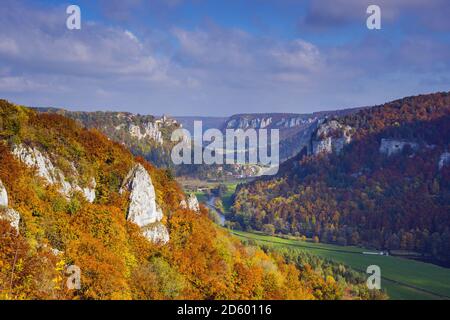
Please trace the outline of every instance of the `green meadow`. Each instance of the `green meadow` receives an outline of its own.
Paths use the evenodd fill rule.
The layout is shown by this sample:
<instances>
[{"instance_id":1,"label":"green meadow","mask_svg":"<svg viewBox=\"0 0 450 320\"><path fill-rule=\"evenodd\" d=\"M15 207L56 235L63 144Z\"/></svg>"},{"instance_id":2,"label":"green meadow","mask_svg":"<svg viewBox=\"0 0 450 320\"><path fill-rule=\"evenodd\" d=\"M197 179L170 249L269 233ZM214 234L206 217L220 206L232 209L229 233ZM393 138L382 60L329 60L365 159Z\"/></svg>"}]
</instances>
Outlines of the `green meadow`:
<instances>
[{"instance_id":1,"label":"green meadow","mask_svg":"<svg viewBox=\"0 0 450 320\"><path fill-rule=\"evenodd\" d=\"M238 231L229 231L244 240L254 240L256 243L269 245L275 248L280 247L288 247L308 252L315 255L342 263L358 271L365 272L369 265L377 265L381 268L382 283L382 287L387 292L391 299L450 299L450 269L423 262L392 256L368 255L362 252L369 251L361 248L349 246L341 246L297 240L286 239L257 233L253 233Z\"/></svg>"},{"instance_id":2,"label":"green meadow","mask_svg":"<svg viewBox=\"0 0 450 320\"><path fill-rule=\"evenodd\" d=\"M309 240L303 241L296 239L286 239L274 236L271 236L260 233L253 233L233 230L232 233L244 240L253 240L260 244L270 245L275 248L280 247L288 247L305 251L309 253L345 264L355 270L365 273L368 265L377 265L381 268L382 282L382 288L387 292L391 299L401 300L418 299L450 299L450 269L431 264L404 258L392 256L368 255L362 253L370 250L358 247L350 246L342 246L320 243L315 243ZM232 204L232 196L236 188L237 183L227 183L227 191L225 195L221 197L225 211L228 212ZM204 194L200 192L196 194L201 202L205 202L206 198Z\"/></svg>"}]
</instances>

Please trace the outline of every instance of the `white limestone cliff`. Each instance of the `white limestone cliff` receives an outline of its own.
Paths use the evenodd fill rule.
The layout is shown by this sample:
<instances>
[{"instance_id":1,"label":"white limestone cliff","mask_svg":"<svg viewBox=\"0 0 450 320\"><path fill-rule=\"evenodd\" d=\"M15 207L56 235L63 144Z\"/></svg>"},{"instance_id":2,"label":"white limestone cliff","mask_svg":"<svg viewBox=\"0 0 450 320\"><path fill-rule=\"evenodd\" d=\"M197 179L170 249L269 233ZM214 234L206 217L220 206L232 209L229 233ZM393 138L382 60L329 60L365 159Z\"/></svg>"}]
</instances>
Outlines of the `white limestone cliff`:
<instances>
[{"instance_id":1,"label":"white limestone cliff","mask_svg":"<svg viewBox=\"0 0 450 320\"><path fill-rule=\"evenodd\" d=\"M200 208L198 200L195 194L193 193L191 193L188 198L187 200L183 200L180 202L180 206L184 209L188 209L193 211L198 212L200 211Z\"/></svg>"},{"instance_id":2,"label":"white limestone cliff","mask_svg":"<svg viewBox=\"0 0 450 320\"><path fill-rule=\"evenodd\" d=\"M291 128L299 126L306 123L311 122L311 119L306 119L300 116L284 117L280 119L275 122L274 118L271 116L263 116L254 118L250 118L243 116L242 117L234 118L228 121L226 125L226 129L250 129L248 128L257 129L262 129L266 128L270 126L276 128Z\"/></svg>"},{"instance_id":3,"label":"white limestone cliff","mask_svg":"<svg viewBox=\"0 0 450 320\"><path fill-rule=\"evenodd\" d=\"M335 120L331 120L320 125L315 133L312 137L311 142L311 146L312 154L316 155L324 153L326 154L331 153L337 153L341 152L345 145L351 143L352 132L351 134L352 128L349 126L344 125Z\"/></svg>"},{"instance_id":4,"label":"white limestone cliff","mask_svg":"<svg viewBox=\"0 0 450 320\"><path fill-rule=\"evenodd\" d=\"M129 133L130 131L131 136L135 137L139 140L145 139L145 138L153 140L162 145L163 143L162 133L159 129L158 124L150 122L148 122L142 126L144 127L142 128L138 125L131 124L129 128Z\"/></svg>"},{"instance_id":5,"label":"white limestone cliff","mask_svg":"<svg viewBox=\"0 0 450 320\"><path fill-rule=\"evenodd\" d=\"M50 184L55 184L59 182L58 179L60 178L59 174L48 157L46 157L37 149L22 145L15 145L12 152L15 157L20 160L26 165L30 167L36 168L38 175L46 180ZM62 190L66 189L67 186L62 185Z\"/></svg>"},{"instance_id":6,"label":"white limestone cliff","mask_svg":"<svg viewBox=\"0 0 450 320\"><path fill-rule=\"evenodd\" d=\"M96 190L96 180L93 178L92 177L90 182L89 185L81 190L85 198L91 203L92 203L95 201L96 195L95 188Z\"/></svg>"},{"instance_id":7,"label":"white limestone cliff","mask_svg":"<svg viewBox=\"0 0 450 320\"><path fill-rule=\"evenodd\" d=\"M302 125L303 124L309 122L309 121L301 117L291 117L289 118L282 118L278 123L277 121L277 126L281 127L290 128L291 128Z\"/></svg>"},{"instance_id":8,"label":"white limestone cliff","mask_svg":"<svg viewBox=\"0 0 450 320\"><path fill-rule=\"evenodd\" d=\"M198 212L200 211L199 203L197 198L195 194L191 193L187 201L188 207L191 210Z\"/></svg>"},{"instance_id":9,"label":"white limestone cliff","mask_svg":"<svg viewBox=\"0 0 450 320\"><path fill-rule=\"evenodd\" d=\"M120 190L120 194L126 191L130 192L129 198L130 202L127 215L127 220L133 222L142 228L144 234L151 242L166 244L169 240L169 235L166 228L161 222L163 215L161 208L156 204L156 193L150 176L145 168L140 164L136 164L131 170L125 179L124 184Z\"/></svg>"},{"instance_id":10,"label":"white limestone cliff","mask_svg":"<svg viewBox=\"0 0 450 320\"><path fill-rule=\"evenodd\" d=\"M27 146L21 144L13 147L12 154L30 168L34 168L37 170L37 174L44 179L51 185L59 185L59 190L66 198L70 198L73 192L81 192L87 200L91 203L95 201L95 191L96 183L94 178L92 178L88 186L83 188L78 185L77 181L79 175L73 163L71 165L73 182L68 182L64 174L59 168L55 167L49 157L36 148Z\"/></svg>"},{"instance_id":11,"label":"white limestone cliff","mask_svg":"<svg viewBox=\"0 0 450 320\"><path fill-rule=\"evenodd\" d=\"M12 227L19 231L20 215L18 212L13 209L8 207L8 195L6 189L3 184L1 180L0 182L0 220L5 220L9 222Z\"/></svg>"},{"instance_id":12,"label":"white limestone cliff","mask_svg":"<svg viewBox=\"0 0 450 320\"><path fill-rule=\"evenodd\" d=\"M8 197L6 189L3 184L1 180L0 182L0 206L7 207L8 205Z\"/></svg>"},{"instance_id":13,"label":"white limestone cliff","mask_svg":"<svg viewBox=\"0 0 450 320\"><path fill-rule=\"evenodd\" d=\"M154 243L166 244L170 241L170 237L166 227L160 222L158 222L143 228L143 235L149 240Z\"/></svg>"},{"instance_id":14,"label":"white limestone cliff","mask_svg":"<svg viewBox=\"0 0 450 320\"><path fill-rule=\"evenodd\" d=\"M11 208L4 207L0 207L0 220L5 220L9 222L12 227L19 231L20 215L17 211Z\"/></svg>"}]
</instances>

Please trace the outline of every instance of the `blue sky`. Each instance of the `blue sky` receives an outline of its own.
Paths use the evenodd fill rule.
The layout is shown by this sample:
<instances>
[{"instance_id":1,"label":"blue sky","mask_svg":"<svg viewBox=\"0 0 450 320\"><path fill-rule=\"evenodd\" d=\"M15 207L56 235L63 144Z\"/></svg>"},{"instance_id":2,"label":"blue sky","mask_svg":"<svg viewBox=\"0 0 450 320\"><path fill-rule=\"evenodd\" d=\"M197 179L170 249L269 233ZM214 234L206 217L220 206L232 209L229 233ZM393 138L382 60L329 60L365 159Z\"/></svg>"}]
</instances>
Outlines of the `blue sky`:
<instances>
[{"instance_id":1,"label":"blue sky","mask_svg":"<svg viewBox=\"0 0 450 320\"><path fill-rule=\"evenodd\" d=\"M46 107L62 107L75 110L119 110L147 114L198 115L222 116L246 112L293 112L300 113L377 104L408 95L450 90L450 2L446 0L319 0L313 1L277 0L83 0L70 2L57 0L2 0L0 20L0 97L22 104ZM71 4L80 5L82 17L82 30L70 31L66 28L66 7ZM369 4L379 4L382 15L382 30L366 29L366 9Z\"/></svg>"}]
</instances>

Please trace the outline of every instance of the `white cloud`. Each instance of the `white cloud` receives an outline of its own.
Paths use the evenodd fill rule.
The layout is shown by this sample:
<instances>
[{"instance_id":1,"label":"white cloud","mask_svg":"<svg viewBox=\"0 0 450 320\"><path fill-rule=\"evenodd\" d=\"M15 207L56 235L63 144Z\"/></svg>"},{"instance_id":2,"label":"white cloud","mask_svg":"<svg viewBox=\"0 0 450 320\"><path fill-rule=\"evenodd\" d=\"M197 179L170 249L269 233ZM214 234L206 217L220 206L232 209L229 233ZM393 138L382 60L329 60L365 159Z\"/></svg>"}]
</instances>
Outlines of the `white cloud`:
<instances>
[{"instance_id":1,"label":"white cloud","mask_svg":"<svg viewBox=\"0 0 450 320\"><path fill-rule=\"evenodd\" d=\"M182 29L175 29L174 33L179 42L180 50L177 56L177 60L183 67L188 68L202 83L225 83L231 86L245 88L259 86L273 86L273 81L304 82L308 75L310 80L323 69L324 61L319 49L314 45L302 39L297 39L290 41L282 41L254 36L237 29L223 29L215 27L206 30L187 31Z\"/></svg>"},{"instance_id":2,"label":"white cloud","mask_svg":"<svg viewBox=\"0 0 450 320\"><path fill-rule=\"evenodd\" d=\"M161 74L165 69L165 59L158 59L153 53L151 48L143 46L139 40L131 31L122 29L118 27L107 27L100 24L84 22L82 30L68 31L57 17L64 21L65 15L58 11L51 10L46 13L48 18L44 23L40 16L41 12L29 11L24 10L20 16L14 11L0 17L0 58L7 61L14 66L16 72L27 73L44 73L48 74L90 77L94 78L118 75L142 77L150 79L154 76L161 79Z\"/></svg>"},{"instance_id":3,"label":"white cloud","mask_svg":"<svg viewBox=\"0 0 450 320\"><path fill-rule=\"evenodd\" d=\"M127 36L133 41L139 44L140 44L139 39L130 31L128 30L124 30L126 31L124 32L126 36Z\"/></svg>"},{"instance_id":4,"label":"white cloud","mask_svg":"<svg viewBox=\"0 0 450 320\"><path fill-rule=\"evenodd\" d=\"M301 39L298 39L293 41L282 47L277 48L270 51L270 53L280 66L293 70L316 71L323 63L321 54L318 48L314 45Z\"/></svg>"},{"instance_id":5,"label":"white cloud","mask_svg":"<svg viewBox=\"0 0 450 320\"><path fill-rule=\"evenodd\" d=\"M248 46L255 41L250 35L240 30L224 30L218 29L189 31L177 28L173 32L177 39L181 48L180 55L197 65L221 65L229 67L242 67L254 63L253 52L248 50Z\"/></svg>"},{"instance_id":6,"label":"white cloud","mask_svg":"<svg viewBox=\"0 0 450 320\"><path fill-rule=\"evenodd\" d=\"M15 55L19 53L19 49L14 39L11 39L6 37L2 37L1 39L0 37L0 54Z\"/></svg>"},{"instance_id":7,"label":"white cloud","mask_svg":"<svg viewBox=\"0 0 450 320\"><path fill-rule=\"evenodd\" d=\"M257 35L235 28L219 27L212 22L193 29L185 29L174 25L163 30L150 30L115 24L111 27L98 22L83 21L82 31L70 31L65 28L65 11L60 8L28 11L17 1L5 1L5 9L0 16L0 98L18 99L19 103L99 108L112 107L150 113L193 114L226 114L242 112L289 111L295 112L310 111L316 108L329 108L367 104L381 96L400 96L416 92L424 78L448 79L449 71L448 45L437 42L433 39L403 38L396 42L381 34L338 45L317 45L301 37L281 38ZM350 0L345 10L351 14L359 2ZM134 0L128 3L115 2L118 6L130 4L134 8L144 1ZM330 8L330 16L339 17L343 8ZM445 81L441 81L434 91L444 88ZM412 6L418 7L417 1L413 0ZM322 0L323 5L333 2Z\"/></svg>"}]
</instances>

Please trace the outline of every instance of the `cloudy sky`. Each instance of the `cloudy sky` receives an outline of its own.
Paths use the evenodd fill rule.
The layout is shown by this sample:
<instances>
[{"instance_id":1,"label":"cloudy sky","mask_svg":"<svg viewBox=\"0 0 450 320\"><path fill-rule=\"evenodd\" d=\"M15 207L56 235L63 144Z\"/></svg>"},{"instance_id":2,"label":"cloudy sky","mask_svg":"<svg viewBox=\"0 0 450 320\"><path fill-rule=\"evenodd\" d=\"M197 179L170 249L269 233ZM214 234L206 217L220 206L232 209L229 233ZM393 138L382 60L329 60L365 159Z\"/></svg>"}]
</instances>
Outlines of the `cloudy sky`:
<instances>
[{"instance_id":1,"label":"cloudy sky","mask_svg":"<svg viewBox=\"0 0 450 320\"><path fill-rule=\"evenodd\" d=\"M226 0L76 0L69 2L58 0L1 0L0 29L0 97L21 104L45 107L62 107L74 110L117 110L153 114L222 116L246 112L293 112L300 113L376 104L409 95L450 90L450 1L446 0ZM82 30L66 29L66 7L71 4L80 5L82 18ZM382 30L368 30L366 26L368 4L379 4L382 15Z\"/></svg>"}]
</instances>

